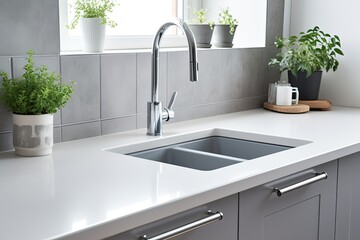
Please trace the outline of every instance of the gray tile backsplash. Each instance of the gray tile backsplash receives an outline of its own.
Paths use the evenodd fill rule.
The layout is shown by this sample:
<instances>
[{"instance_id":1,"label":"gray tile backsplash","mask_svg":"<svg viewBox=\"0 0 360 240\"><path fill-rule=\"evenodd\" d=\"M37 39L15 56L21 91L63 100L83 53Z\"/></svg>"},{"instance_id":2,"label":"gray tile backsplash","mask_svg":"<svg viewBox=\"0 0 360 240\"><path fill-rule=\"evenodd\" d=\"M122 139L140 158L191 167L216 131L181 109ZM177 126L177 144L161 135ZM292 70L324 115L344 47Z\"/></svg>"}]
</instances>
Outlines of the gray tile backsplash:
<instances>
[{"instance_id":1,"label":"gray tile backsplash","mask_svg":"<svg viewBox=\"0 0 360 240\"><path fill-rule=\"evenodd\" d=\"M0 40L0 70L19 76L23 73L26 51L32 48L35 52L34 61L37 66L46 65L51 71L60 72L64 81L68 82L72 80L76 82L75 93L63 110L54 115L54 142L68 141L146 127L146 103L150 100L151 86L151 52L104 54L72 54L60 56L59 47L58 0L1 0L0 31L4 33ZM175 119L171 122L177 122L256 108L259 108L266 99L268 83L277 81L281 76L276 69L268 71L267 66L269 59L275 55L277 50L273 43L276 36L282 36L284 0L268 0L266 36L266 48L230 49L213 49L209 50L199 49L198 53L199 67L199 81L194 83L189 81L189 72L188 53L184 51L160 52L160 75L159 98L166 107L173 91L178 91L178 97L175 103ZM0 151L12 149L12 128L11 115L0 102ZM7 29L12 29L11 35Z\"/></svg>"},{"instance_id":2,"label":"gray tile backsplash","mask_svg":"<svg viewBox=\"0 0 360 240\"><path fill-rule=\"evenodd\" d=\"M38 54L59 54L59 17L58 13L59 5L58 0L1 0L0 5L1 12L0 17L0 30L1 34L0 45L0 56L13 56L24 55L24 53L30 49L32 49Z\"/></svg>"},{"instance_id":3,"label":"gray tile backsplash","mask_svg":"<svg viewBox=\"0 0 360 240\"><path fill-rule=\"evenodd\" d=\"M63 77L63 81L69 82L73 80L76 82L75 91L72 97L65 107L63 108L61 116L62 120L62 124L67 124L98 120L100 119L100 55L82 55L80 56L61 56L61 73Z\"/></svg>"},{"instance_id":4,"label":"gray tile backsplash","mask_svg":"<svg viewBox=\"0 0 360 240\"><path fill-rule=\"evenodd\" d=\"M132 53L130 54L122 54L102 55L101 58L101 118L108 118L126 116L136 114L136 53Z\"/></svg>"}]
</instances>

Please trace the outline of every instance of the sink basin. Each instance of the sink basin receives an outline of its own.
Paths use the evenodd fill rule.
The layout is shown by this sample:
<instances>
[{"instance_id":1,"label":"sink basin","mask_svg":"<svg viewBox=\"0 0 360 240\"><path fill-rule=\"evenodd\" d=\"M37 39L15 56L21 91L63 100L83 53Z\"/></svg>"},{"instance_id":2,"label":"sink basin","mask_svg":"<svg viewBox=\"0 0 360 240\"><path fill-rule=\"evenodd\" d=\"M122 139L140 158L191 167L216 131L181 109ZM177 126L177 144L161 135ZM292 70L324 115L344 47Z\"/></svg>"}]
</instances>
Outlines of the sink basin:
<instances>
[{"instance_id":1,"label":"sink basin","mask_svg":"<svg viewBox=\"0 0 360 240\"><path fill-rule=\"evenodd\" d=\"M174 165L204 171L210 171L246 161L251 161L258 158L283 151L306 144L311 142L302 140L277 137L273 136L254 134L221 129L213 129L199 132L169 137L163 137L158 139L146 141L142 143L126 145L121 147L115 147L104 150L110 152L127 155L146 160L156 161L161 163Z\"/></svg>"},{"instance_id":2,"label":"sink basin","mask_svg":"<svg viewBox=\"0 0 360 240\"><path fill-rule=\"evenodd\" d=\"M128 154L136 157L175 165L194 169L207 171L216 169L264 156L289 149L292 147L275 145L224 137L218 136L214 136L167 146Z\"/></svg>"}]
</instances>

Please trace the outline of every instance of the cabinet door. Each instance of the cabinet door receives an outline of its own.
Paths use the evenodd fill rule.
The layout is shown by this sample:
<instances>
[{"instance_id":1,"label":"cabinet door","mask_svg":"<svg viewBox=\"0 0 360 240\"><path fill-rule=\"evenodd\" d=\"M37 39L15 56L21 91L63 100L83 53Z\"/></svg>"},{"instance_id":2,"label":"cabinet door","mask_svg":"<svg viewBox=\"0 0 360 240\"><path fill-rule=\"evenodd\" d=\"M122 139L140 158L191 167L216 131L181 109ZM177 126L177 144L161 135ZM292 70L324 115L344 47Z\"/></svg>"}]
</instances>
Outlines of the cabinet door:
<instances>
[{"instance_id":1,"label":"cabinet door","mask_svg":"<svg viewBox=\"0 0 360 240\"><path fill-rule=\"evenodd\" d=\"M360 240L360 152L355 154L339 159L338 184L337 207L336 235L336 240Z\"/></svg>"},{"instance_id":2,"label":"cabinet door","mask_svg":"<svg viewBox=\"0 0 360 240\"><path fill-rule=\"evenodd\" d=\"M222 220L216 221L204 226L170 239L175 240L237 240L238 216L238 194L236 194L207 204L175 215L140 227L114 236L106 239L109 240L138 240L141 236L145 235L149 238L160 234L197 220L207 217L207 211L209 210L222 212L224 216Z\"/></svg>"},{"instance_id":3,"label":"cabinet door","mask_svg":"<svg viewBox=\"0 0 360 240\"><path fill-rule=\"evenodd\" d=\"M329 240L334 239L336 199L337 165L336 160L331 162L278 180L240 193L239 202L239 240ZM327 172L328 178L302 187L287 193L279 197L273 191L273 187L282 188L302 181L314 177L315 173Z\"/></svg>"}]
</instances>

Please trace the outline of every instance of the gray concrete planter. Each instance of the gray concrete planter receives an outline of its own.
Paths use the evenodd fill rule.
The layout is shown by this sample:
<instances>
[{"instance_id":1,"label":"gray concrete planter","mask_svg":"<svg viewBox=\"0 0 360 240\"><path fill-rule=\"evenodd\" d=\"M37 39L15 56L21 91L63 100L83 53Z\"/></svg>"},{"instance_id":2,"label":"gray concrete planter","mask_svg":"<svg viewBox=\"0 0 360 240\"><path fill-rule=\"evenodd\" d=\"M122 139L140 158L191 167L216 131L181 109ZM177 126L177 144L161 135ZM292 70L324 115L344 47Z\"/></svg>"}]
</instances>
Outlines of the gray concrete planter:
<instances>
[{"instance_id":1,"label":"gray concrete planter","mask_svg":"<svg viewBox=\"0 0 360 240\"><path fill-rule=\"evenodd\" d=\"M236 32L237 25L235 25L235 30L234 34L230 34L230 26L225 24L215 24L214 29L212 44L216 47L231 48L233 45L233 39Z\"/></svg>"},{"instance_id":2,"label":"gray concrete planter","mask_svg":"<svg viewBox=\"0 0 360 240\"><path fill-rule=\"evenodd\" d=\"M202 48L210 48L211 46L211 41L213 33L213 29L211 29L209 24L189 24L189 26L195 37L197 47Z\"/></svg>"},{"instance_id":3,"label":"gray concrete planter","mask_svg":"<svg viewBox=\"0 0 360 240\"><path fill-rule=\"evenodd\" d=\"M22 156L40 156L47 155L52 153L53 141L53 114L33 115L23 115L13 114L13 143L15 150L15 154Z\"/></svg>"}]
</instances>

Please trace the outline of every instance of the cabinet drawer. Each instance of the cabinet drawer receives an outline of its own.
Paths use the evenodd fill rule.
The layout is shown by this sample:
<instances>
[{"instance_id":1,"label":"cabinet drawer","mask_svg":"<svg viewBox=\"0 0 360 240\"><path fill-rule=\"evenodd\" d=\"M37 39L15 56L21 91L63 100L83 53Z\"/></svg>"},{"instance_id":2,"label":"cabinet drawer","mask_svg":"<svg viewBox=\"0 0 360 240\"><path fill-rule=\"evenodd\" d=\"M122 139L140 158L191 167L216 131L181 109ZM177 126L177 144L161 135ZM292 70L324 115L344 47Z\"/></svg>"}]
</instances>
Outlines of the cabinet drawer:
<instances>
[{"instance_id":1,"label":"cabinet drawer","mask_svg":"<svg viewBox=\"0 0 360 240\"><path fill-rule=\"evenodd\" d=\"M221 239L228 240L237 240L238 216L238 194L236 194L204 205L157 221L108 238L105 240L138 240L145 235L149 238L180 227L197 220L208 217L207 211L211 210L214 212L223 212L223 217L221 220L212 222L206 225L172 238L170 239L179 240L191 239L202 240L217 240Z\"/></svg>"},{"instance_id":2,"label":"cabinet drawer","mask_svg":"<svg viewBox=\"0 0 360 240\"><path fill-rule=\"evenodd\" d=\"M333 161L272 182L240 193L239 210L239 240L323 240L334 239L335 216L336 196L337 168L337 161ZM274 192L274 188L285 189L290 186L291 191L279 196ZM324 175L319 175L319 179L314 179L315 173L322 173L327 172L328 177L324 180ZM310 180L309 184L303 186L298 183L306 183Z\"/></svg>"}]
</instances>

